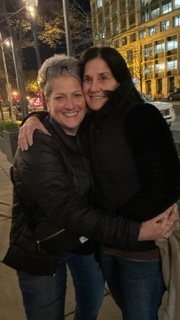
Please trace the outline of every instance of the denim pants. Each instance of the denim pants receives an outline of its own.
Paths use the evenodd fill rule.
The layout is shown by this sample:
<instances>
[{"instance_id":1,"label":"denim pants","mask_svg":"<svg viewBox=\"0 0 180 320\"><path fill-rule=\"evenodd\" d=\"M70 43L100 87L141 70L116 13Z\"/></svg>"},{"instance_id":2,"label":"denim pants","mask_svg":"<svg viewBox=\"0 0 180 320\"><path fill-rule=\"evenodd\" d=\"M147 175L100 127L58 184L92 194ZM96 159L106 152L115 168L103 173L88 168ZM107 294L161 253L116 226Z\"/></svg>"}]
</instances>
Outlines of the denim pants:
<instances>
[{"instance_id":1,"label":"denim pants","mask_svg":"<svg viewBox=\"0 0 180 320\"><path fill-rule=\"evenodd\" d=\"M158 311L164 290L164 284L161 271L161 266L160 261L144 261L124 259L101 252L101 263L104 276L113 297L115 301L120 308L123 315L123 320L158 320Z\"/></svg>"},{"instance_id":2,"label":"denim pants","mask_svg":"<svg viewBox=\"0 0 180 320\"><path fill-rule=\"evenodd\" d=\"M64 310L66 289L67 267L68 264L74 284L75 292L76 306L74 320L93 320L97 319L98 312L103 301L104 289L104 280L99 265L95 259L94 255L81 255L68 253L59 257L57 271L54 276L35 276L21 272L17 272L19 284L22 293L24 306L26 314L28 320L64 320Z\"/></svg>"}]
</instances>

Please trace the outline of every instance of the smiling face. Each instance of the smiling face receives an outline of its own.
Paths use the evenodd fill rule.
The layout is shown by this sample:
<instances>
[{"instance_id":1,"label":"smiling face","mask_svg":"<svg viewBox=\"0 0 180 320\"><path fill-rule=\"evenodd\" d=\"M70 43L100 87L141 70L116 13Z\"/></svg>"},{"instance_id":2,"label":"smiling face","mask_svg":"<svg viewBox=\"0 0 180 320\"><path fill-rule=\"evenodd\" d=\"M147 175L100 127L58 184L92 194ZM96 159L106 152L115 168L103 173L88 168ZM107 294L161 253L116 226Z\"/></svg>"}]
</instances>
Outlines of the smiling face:
<instances>
[{"instance_id":1,"label":"smiling face","mask_svg":"<svg viewBox=\"0 0 180 320\"><path fill-rule=\"evenodd\" d=\"M110 69L106 63L102 58L98 57L89 61L85 64L83 80L83 90L85 98L89 108L96 111L102 108L105 103L108 99L106 92L105 93L106 90L111 91L115 90L118 86L119 84L115 78L114 77Z\"/></svg>"},{"instance_id":2,"label":"smiling face","mask_svg":"<svg viewBox=\"0 0 180 320\"><path fill-rule=\"evenodd\" d=\"M75 135L81 122L82 122L86 113L86 107L85 100L83 95L82 88L80 81L76 78L70 75L61 75L60 77L54 78L50 80L51 91L49 96L46 99L49 112L51 116L54 120L60 124L66 133L71 135Z\"/></svg>"}]
</instances>

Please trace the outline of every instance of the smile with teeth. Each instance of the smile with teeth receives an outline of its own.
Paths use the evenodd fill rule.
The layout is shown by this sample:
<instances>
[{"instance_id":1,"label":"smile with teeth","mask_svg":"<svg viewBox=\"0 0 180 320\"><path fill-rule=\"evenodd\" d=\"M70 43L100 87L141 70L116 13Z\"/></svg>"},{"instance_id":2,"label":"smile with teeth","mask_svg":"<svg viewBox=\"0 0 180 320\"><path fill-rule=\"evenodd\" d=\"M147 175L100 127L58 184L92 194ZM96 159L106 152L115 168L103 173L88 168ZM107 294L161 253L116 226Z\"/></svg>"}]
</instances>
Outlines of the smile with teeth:
<instances>
[{"instance_id":1,"label":"smile with teeth","mask_svg":"<svg viewBox=\"0 0 180 320\"><path fill-rule=\"evenodd\" d=\"M100 100L106 98L103 96L90 96L91 99L96 100Z\"/></svg>"},{"instance_id":2,"label":"smile with teeth","mask_svg":"<svg viewBox=\"0 0 180 320\"><path fill-rule=\"evenodd\" d=\"M64 112L63 115L67 117L74 117L78 115L78 111L74 111L72 112Z\"/></svg>"}]
</instances>

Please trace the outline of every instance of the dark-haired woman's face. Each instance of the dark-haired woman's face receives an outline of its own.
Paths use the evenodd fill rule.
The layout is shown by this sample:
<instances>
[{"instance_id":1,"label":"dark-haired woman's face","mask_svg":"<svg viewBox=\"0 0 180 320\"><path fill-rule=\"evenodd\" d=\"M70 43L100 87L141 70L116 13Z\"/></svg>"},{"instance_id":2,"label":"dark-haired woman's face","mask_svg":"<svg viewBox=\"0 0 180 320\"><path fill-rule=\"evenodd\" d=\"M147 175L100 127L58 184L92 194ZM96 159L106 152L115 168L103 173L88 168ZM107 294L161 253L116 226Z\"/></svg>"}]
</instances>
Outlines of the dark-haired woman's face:
<instances>
[{"instance_id":1,"label":"dark-haired woman's face","mask_svg":"<svg viewBox=\"0 0 180 320\"><path fill-rule=\"evenodd\" d=\"M96 111L102 108L105 103L108 99L106 92L106 90L111 91L115 90L118 86L119 84L114 77L109 67L103 59L99 57L97 57L87 62L84 69L83 84L83 90L86 101L89 108L95 111Z\"/></svg>"}]
</instances>

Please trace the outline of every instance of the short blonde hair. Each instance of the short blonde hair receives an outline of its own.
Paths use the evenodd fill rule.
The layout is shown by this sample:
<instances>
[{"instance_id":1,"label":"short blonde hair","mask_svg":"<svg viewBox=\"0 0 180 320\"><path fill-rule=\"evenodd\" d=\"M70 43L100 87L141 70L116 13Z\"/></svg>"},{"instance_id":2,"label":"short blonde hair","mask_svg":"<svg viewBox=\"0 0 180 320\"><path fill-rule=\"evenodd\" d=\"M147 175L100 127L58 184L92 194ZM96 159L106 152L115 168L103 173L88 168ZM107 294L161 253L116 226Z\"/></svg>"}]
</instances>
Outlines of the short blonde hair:
<instances>
[{"instance_id":1,"label":"short blonde hair","mask_svg":"<svg viewBox=\"0 0 180 320\"><path fill-rule=\"evenodd\" d=\"M80 75L80 71L79 62L76 58L68 56L64 54L55 54L55 55L45 60L39 70L37 81L38 79L38 84L40 88L43 92L45 96L49 96L51 93L52 89L50 80L54 78L56 78L64 74L70 75L76 78L81 82Z\"/></svg>"}]
</instances>

